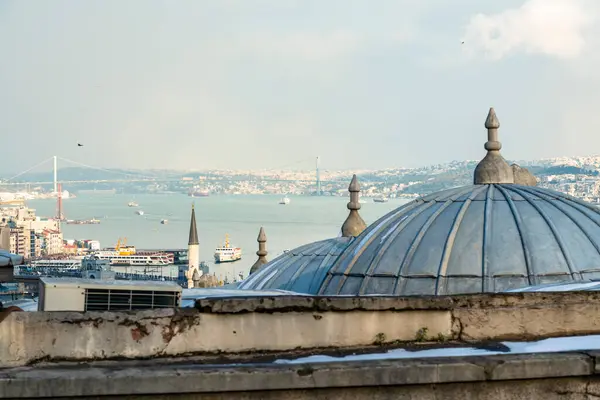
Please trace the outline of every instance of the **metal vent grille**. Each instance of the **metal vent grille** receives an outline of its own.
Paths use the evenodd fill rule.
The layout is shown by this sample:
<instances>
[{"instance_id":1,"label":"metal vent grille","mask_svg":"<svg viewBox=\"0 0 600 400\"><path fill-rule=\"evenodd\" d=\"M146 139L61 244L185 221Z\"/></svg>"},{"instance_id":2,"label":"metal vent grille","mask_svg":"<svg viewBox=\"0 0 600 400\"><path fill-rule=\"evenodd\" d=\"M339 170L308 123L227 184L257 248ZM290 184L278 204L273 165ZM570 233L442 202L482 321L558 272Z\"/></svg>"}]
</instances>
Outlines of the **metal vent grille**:
<instances>
[{"instance_id":1,"label":"metal vent grille","mask_svg":"<svg viewBox=\"0 0 600 400\"><path fill-rule=\"evenodd\" d=\"M179 293L174 291L145 291L114 289L85 289L85 311L133 310L163 308L170 308L178 306Z\"/></svg>"}]
</instances>

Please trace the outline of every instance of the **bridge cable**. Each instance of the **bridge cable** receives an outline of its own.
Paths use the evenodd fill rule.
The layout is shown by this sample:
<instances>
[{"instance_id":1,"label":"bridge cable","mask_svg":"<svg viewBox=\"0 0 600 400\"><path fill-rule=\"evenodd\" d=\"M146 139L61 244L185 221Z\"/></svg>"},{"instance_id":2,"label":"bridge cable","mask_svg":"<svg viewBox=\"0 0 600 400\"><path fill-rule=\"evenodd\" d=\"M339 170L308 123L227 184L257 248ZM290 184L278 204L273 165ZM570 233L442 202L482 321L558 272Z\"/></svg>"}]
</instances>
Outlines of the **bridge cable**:
<instances>
[{"instance_id":1,"label":"bridge cable","mask_svg":"<svg viewBox=\"0 0 600 400\"><path fill-rule=\"evenodd\" d=\"M77 165L91 169L110 173L119 174L129 177L138 177L150 179L156 179L156 176L150 176L137 173L129 173L98 167L93 166L89 165L79 162L67 159L62 157L57 157L61 160Z\"/></svg>"},{"instance_id":2,"label":"bridge cable","mask_svg":"<svg viewBox=\"0 0 600 400\"><path fill-rule=\"evenodd\" d=\"M7 179L6 180L6 181L10 181L22 175L27 173L36 168L54 159L53 158L53 157L50 158L45 160L37 164L32 167L13 176Z\"/></svg>"}]
</instances>

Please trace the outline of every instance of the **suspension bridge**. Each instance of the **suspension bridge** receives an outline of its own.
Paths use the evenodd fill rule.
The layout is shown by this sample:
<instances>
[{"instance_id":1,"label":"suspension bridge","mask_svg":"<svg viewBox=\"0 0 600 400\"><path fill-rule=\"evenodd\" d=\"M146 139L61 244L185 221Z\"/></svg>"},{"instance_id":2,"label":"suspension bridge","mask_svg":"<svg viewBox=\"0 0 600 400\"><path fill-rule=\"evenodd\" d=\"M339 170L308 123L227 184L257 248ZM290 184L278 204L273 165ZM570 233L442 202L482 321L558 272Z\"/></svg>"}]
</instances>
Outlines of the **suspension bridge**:
<instances>
[{"instance_id":1,"label":"suspension bridge","mask_svg":"<svg viewBox=\"0 0 600 400\"><path fill-rule=\"evenodd\" d=\"M65 184L124 183L144 182L149 183L163 183L183 181L191 173L160 173L150 174L146 172L137 172L99 167L57 156L53 156L38 163L12 176L0 180L0 186L47 185L53 185L54 191L57 192L58 176L59 172L58 165L59 161L68 165L100 172L113 176L115 178L98 178L60 179L60 183ZM267 182L285 182L312 183L316 184L317 192L321 193L321 184L346 184L349 179L321 180L320 175L319 157L316 158L315 178L307 179L295 179L273 176L261 176L260 172L253 175L245 174L221 174L213 172L197 172L197 175L210 175L212 180L243 181L253 180ZM36 173L38 176L42 167L49 164L53 164L53 179L41 180L24 179L30 174ZM276 169L283 170L315 158L303 159Z\"/></svg>"}]
</instances>

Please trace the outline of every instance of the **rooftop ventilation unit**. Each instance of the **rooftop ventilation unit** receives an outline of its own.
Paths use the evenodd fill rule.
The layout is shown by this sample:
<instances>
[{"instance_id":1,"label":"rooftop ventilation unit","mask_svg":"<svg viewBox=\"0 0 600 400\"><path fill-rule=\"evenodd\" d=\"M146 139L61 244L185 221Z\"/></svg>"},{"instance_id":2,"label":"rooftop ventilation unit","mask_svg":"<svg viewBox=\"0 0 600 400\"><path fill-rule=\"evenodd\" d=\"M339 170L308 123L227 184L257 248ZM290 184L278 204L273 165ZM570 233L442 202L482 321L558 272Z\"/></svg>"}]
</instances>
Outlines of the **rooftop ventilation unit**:
<instances>
[{"instance_id":1,"label":"rooftop ventilation unit","mask_svg":"<svg viewBox=\"0 0 600 400\"><path fill-rule=\"evenodd\" d=\"M134 281L106 281L91 279L61 278L52 278L40 277L39 311L123 311L147 309L180 307L180 302L182 289L176 282Z\"/></svg>"}]
</instances>

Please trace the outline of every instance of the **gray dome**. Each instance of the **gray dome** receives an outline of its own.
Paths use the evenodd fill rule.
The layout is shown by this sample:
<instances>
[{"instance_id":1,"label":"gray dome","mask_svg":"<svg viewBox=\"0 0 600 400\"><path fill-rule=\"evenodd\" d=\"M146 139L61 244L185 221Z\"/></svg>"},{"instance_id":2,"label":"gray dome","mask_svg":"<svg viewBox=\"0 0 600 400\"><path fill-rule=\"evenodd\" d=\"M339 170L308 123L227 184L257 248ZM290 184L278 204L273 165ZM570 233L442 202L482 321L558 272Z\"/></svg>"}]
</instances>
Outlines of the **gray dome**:
<instances>
[{"instance_id":1,"label":"gray dome","mask_svg":"<svg viewBox=\"0 0 600 400\"><path fill-rule=\"evenodd\" d=\"M308 244L287 252L261 267L238 285L238 289L265 290L279 289L302 293L309 293L313 294L318 292L332 264L342 252L354 239L353 237L338 237Z\"/></svg>"},{"instance_id":2,"label":"gray dome","mask_svg":"<svg viewBox=\"0 0 600 400\"><path fill-rule=\"evenodd\" d=\"M429 195L411 202L389 213L371 225L349 245L331 267L318 293L322 295L348 295L371 294L400 295L436 295L481 292L496 292L533 285L562 281L575 281L600 278L600 209L576 198L543 188L513 184L490 184L461 187Z\"/></svg>"}]
</instances>

